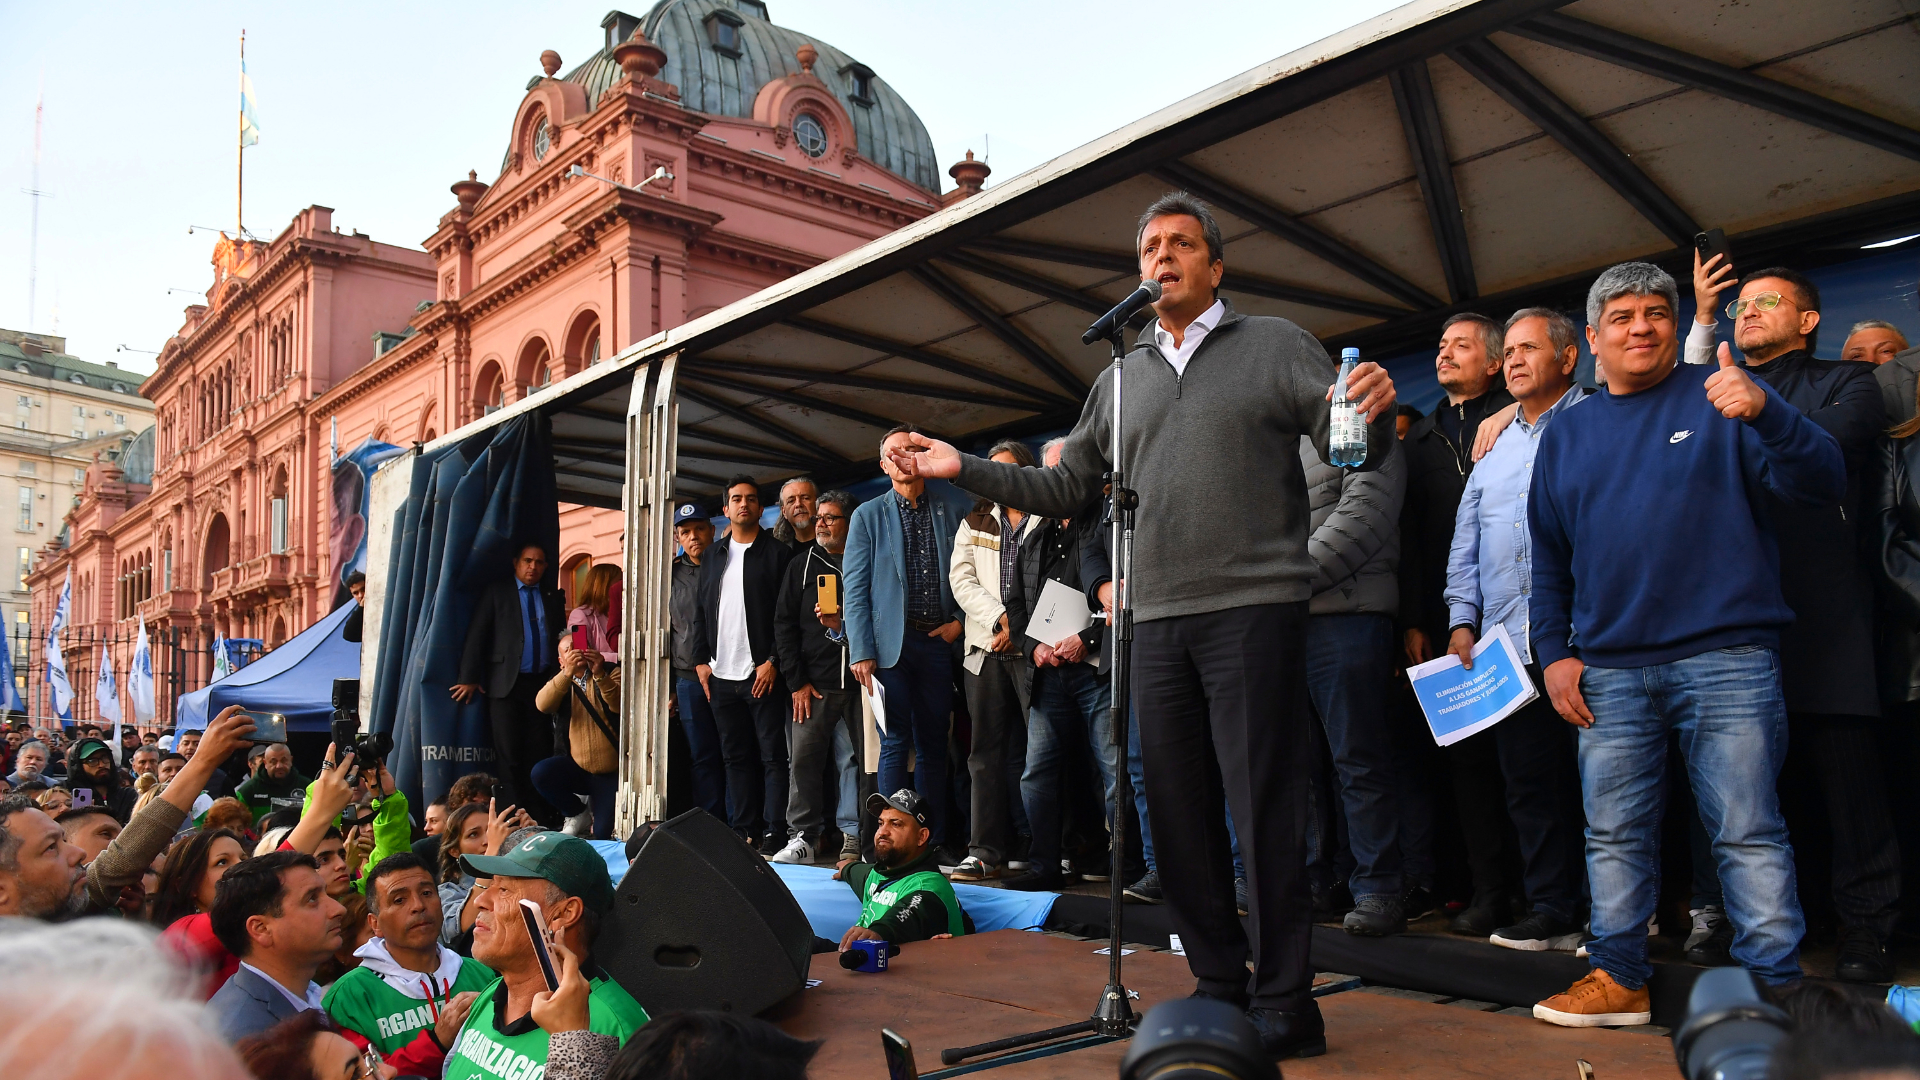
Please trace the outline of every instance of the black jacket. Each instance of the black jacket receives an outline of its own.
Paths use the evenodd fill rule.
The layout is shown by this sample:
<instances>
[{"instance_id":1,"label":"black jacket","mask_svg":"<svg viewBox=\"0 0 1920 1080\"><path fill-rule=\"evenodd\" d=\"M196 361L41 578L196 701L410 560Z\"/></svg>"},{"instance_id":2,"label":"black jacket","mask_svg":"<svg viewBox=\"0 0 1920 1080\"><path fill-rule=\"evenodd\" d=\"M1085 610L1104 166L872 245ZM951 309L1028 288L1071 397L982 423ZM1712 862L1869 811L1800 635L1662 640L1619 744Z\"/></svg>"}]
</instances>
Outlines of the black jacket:
<instances>
[{"instance_id":1,"label":"black jacket","mask_svg":"<svg viewBox=\"0 0 1920 1080\"><path fill-rule=\"evenodd\" d=\"M695 679L694 668L708 657L695 655L698 650L693 638L697 617L700 564L690 561L683 553L673 560L669 610L671 634L671 662L676 678Z\"/></svg>"},{"instance_id":2,"label":"black jacket","mask_svg":"<svg viewBox=\"0 0 1920 1080\"><path fill-rule=\"evenodd\" d=\"M524 647L519 581L510 576L487 587L475 604L462 655L459 683L480 685L489 697L504 698L511 694L518 675ZM550 638L542 654L547 662L542 678L558 668L556 644L567 628L563 593L542 586L540 592Z\"/></svg>"},{"instance_id":3,"label":"black jacket","mask_svg":"<svg viewBox=\"0 0 1920 1080\"><path fill-rule=\"evenodd\" d=\"M1880 440L1875 478L1875 515L1870 529L1877 546L1877 567L1880 584L1877 655L1879 684L1883 699L1892 702L1920 702L1920 488L1920 437Z\"/></svg>"},{"instance_id":4,"label":"black jacket","mask_svg":"<svg viewBox=\"0 0 1920 1080\"><path fill-rule=\"evenodd\" d=\"M1782 681L1788 709L1793 712L1879 716L1873 656L1873 591L1861 550L1857 523L1862 519L1862 491L1887 422L1882 396L1871 363L1818 360L1801 350L1746 369L1839 441L1847 466L1847 492L1843 504L1813 509L1789 506L1770 493L1755 501L1767 514L1779 546L1782 593L1796 617L1781 636Z\"/></svg>"},{"instance_id":5,"label":"black jacket","mask_svg":"<svg viewBox=\"0 0 1920 1080\"><path fill-rule=\"evenodd\" d=\"M857 685L850 675L845 638L835 642L827 636L827 629L813 613L818 600L818 578L825 573L841 577L841 556L830 553L813 541L800 544L787 568L776 603L774 626L777 667L790 691L809 685L822 692L848 690Z\"/></svg>"},{"instance_id":6,"label":"black jacket","mask_svg":"<svg viewBox=\"0 0 1920 1080\"><path fill-rule=\"evenodd\" d=\"M1402 627L1426 631L1435 654L1445 650L1449 619L1445 599L1446 569L1464 486L1473 469L1472 444L1480 424L1489 415L1513 403L1511 395L1502 387L1456 405L1441 404L1411 427L1401 444L1407 471L1406 491L1400 517L1399 616ZM1442 410L1451 410L1460 420L1460 436L1457 445L1436 423Z\"/></svg>"},{"instance_id":7,"label":"black jacket","mask_svg":"<svg viewBox=\"0 0 1920 1080\"><path fill-rule=\"evenodd\" d=\"M66 786L74 790L84 787L91 787L93 804L106 807L123 825L130 820L133 806L140 794L130 786L121 783L119 769L115 767L109 770L103 783L89 783L80 762L74 759L73 755L78 746L77 742L66 752L67 774Z\"/></svg>"},{"instance_id":8,"label":"black jacket","mask_svg":"<svg viewBox=\"0 0 1920 1080\"><path fill-rule=\"evenodd\" d=\"M770 529L762 529L747 551L742 583L745 616L753 664L757 666L774 656L775 643L773 625L778 589L794 551L774 538ZM697 664L706 664L715 656L717 624L723 581L732 553L732 540L718 537L703 553L698 588L693 640Z\"/></svg>"},{"instance_id":9,"label":"black jacket","mask_svg":"<svg viewBox=\"0 0 1920 1080\"><path fill-rule=\"evenodd\" d=\"M1097 507L1092 506L1065 526L1055 519L1045 519L1029 530L1018 552L1016 581L1007 601L1012 627L1022 632L1024 654L1031 656L1036 646L1042 643L1023 634L1048 580L1054 580L1078 592L1088 592L1083 568L1089 544L1100 553L1099 562L1103 577L1110 578L1103 544L1088 534L1101 532ZM1104 670L1109 650L1101 648L1105 637L1105 623L1097 620L1079 635L1089 654L1097 654L1097 669ZM1088 596L1089 608L1099 611L1098 595ZM1036 669L1029 663L1022 666L1028 681Z\"/></svg>"}]
</instances>

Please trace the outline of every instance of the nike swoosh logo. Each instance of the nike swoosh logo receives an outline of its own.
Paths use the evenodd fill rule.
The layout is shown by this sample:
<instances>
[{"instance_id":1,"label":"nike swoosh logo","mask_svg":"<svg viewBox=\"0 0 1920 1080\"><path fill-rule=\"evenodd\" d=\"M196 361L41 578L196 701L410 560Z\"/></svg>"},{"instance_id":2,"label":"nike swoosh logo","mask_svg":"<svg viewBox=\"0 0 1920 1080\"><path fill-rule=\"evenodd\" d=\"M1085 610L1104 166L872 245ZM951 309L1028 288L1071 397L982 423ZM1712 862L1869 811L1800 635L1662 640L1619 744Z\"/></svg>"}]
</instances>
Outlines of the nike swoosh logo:
<instances>
[{"instance_id":1,"label":"nike swoosh logo","mask_svg":"<svg viewBox=\"0 0 1920 1080\"><path fill-rule=\"evenodd\" d=\"M1691 430L1683 430L1673 433L1669 440L1670 444L1677 444L1690 436L1694 432Z\"/></svg>"}]
</instances>

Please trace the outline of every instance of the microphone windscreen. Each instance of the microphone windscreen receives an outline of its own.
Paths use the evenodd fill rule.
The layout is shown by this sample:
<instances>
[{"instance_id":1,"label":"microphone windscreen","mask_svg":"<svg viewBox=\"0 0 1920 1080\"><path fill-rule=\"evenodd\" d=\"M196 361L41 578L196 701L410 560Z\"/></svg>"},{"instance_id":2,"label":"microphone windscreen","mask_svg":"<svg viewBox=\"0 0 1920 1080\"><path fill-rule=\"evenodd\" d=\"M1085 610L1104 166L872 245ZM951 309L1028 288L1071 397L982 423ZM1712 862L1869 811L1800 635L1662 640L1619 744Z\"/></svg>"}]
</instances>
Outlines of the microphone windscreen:
<instances>
[{"instance_id":1,"label":"microphone windscreen","mask_svg":"<svg viewBox=\"0 0 1920 1080\"><path fill-rule=\"evenodd\" d=\"M858 950L850 949L839 954L839 962L842 967L849 970L858 969L864 961L864 954Z\"/></svg>"},{"instance_id":2,"label":"microphone windscreen","mask_svg":"<svg viewBox=\"0 0 1920 1080\"><path fill-rule=\"evenodd\" d=\"M1156 302L1160 297L1163 290L1162 286L1158 280L1142 280L1141 287L1147 289L1149 296L1149 302Z\"/></svg>"}]
</instances>

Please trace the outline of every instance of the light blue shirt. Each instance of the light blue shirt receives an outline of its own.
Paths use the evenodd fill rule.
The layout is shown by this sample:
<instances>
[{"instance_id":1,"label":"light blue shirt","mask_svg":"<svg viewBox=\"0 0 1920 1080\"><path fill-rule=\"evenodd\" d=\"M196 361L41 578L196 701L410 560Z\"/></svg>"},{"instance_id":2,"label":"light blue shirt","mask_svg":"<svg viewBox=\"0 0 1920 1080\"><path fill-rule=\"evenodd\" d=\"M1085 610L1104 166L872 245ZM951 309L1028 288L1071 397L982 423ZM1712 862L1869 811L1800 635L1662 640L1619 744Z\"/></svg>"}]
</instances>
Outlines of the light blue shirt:
<instances>
[{"instance_id":1,"label":"light blue shirt","mask_svg":"<svg viewBox=\"0 0 1920 1080\"><path fill-rule=\"evenodd\" d=\"M1542 432L1552 418L1588 397L1591 392L1575 385L1531 425L1520 412L1469 476L1460 502L1448 564L1445 598L1448 605L1450 627L1469 626L1482 635L1494 622L1504 626L1523 662L1532 663L1529 628L1529 608L1532 585L1531 542L1528 524L1528 504L1534 463Z\"/></svg>"}]
</instances>

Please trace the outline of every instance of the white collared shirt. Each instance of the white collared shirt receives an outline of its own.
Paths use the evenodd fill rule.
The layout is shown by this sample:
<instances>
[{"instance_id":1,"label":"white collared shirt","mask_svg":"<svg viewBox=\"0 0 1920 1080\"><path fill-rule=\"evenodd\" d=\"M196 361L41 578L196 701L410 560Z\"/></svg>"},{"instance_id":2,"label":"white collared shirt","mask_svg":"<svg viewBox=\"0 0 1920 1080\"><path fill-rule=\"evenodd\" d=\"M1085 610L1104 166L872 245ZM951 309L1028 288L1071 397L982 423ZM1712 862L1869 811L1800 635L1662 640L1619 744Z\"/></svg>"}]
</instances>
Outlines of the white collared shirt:
<instances>
[{"instance_id":1,"label":"white collared shirt","mask_svg":"<svg viewBox=\"0 0 1920 1080\"><path fill-rule=\"evenodd\" d=\"M1209 332L1215 328L1225 313L1224 303L1217 299L1207 310L1200 315L1186 328L1183 341L1176 347L1171 333L1156 320L1152 328L1154 340L1161 352L1173 367L1177 375L1184 376L1184 370L1192 356Z\"/></svg>"},{"instance_id":2,"label":"white collared shirt","mask_svg":"<svg viewBox=\"0 0 1920 1080\"><path fill-rule=\"evenodd\" d=\"M243 961L240 966L256 975L281 992L298 1011L319 1010L323 1008L323 994L317 983L311 982L307 985L305 997L297 995L261 969Z\"/></svg>"}]
</instances>

